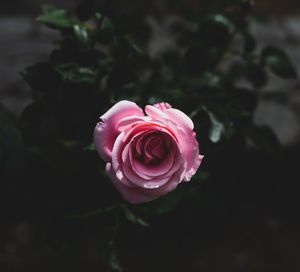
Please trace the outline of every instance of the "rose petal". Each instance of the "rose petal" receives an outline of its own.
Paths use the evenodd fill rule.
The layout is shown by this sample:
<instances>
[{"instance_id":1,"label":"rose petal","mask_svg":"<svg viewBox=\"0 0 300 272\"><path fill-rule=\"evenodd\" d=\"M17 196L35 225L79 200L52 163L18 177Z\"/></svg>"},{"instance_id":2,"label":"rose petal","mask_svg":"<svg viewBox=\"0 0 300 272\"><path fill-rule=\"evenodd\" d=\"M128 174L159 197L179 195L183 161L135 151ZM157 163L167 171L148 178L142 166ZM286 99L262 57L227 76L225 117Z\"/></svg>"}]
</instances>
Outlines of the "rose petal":
<instances>
[{"instance_id":1,"label":"rose petal","mask_svg":"<svg viewBox=\"0 0 300 272\"><path fill-rule=\"evenodd\" d=\"M99 121L94 131L94 142L96 149L103 160L110 161L112 157L112 152L114 143L116 139L120 132L118 124L123 118L130 116L144 116L142 109L138 107L135 103L128 101L124 100L119 102L109 109L105 114L101 116Z\"/></svg>"},{"instance_id":2,"label":"rose petal","mask_svg":"<svg viewBox=\"0 0 300 272\"><path fill-rule=\"evenodd\" d=\"M156 188L158 188L165 184L169 181L169 177L162 178L156 179L152 177L145 177L148 179L144 179L146 178L141 176L143 175L140 173L135 172L131 167L129 163L127 163L123 165L123 172L127 179L129 179L135 186L135 187L151 189Z\"/></svg>"},{"instance_id":3,"label":"rose petal","mask_svg":"<svg viewBox=\"0 0 300 272\"><path fill-rule=\"evenodd\" d=\"M170 177L169 182L165 184L165 185L155 189L150 189L152 190L148 192L153 196L157 196L155 197L157 198L170 192L174 190L182 180L186 169L186 164L181 164L181 167ZM145 190L144 191L145 193Z\"/></svg>"},{"instance_id":4,"label":"rose petal","mask_svg":"<svg viewBox=\"0 0 300 272\"><path fill-rule=\"evenodd\" d=\"M110 178L113 184L119 192L120 192L124 199L133 204L143 203L144 202L148 202L157 198L157 196L152 196L147 194L143 191L138 188L139 189L134 188L130 188L122 184L116 176L114 171L113 168L110 163L107 163L106 170L106 172Z\"/></svg>"},{"instance_id":5,"label":"rose petal","mask_svg":"<svg viewBox=\"0 0 300 272\"><path fill-rule=\"evenodd\" d=\"M128 116L123 118L118 122L117 127L119 131L123 131L129 127L131 127L135 125L136 124L140 124L142 123L151 121L151 119L147 116Z\"/></svg>"},{"instance_id":6,"label":"rose petal","mask_svg":"<svg viewBox=\"0 0 300 272\"><path fill-rule=\"evenodd\" d=\"M146 114L152 118L157 121L162 121L165 125L168 118L166 111L163 111L157 107L151 105L147 105L145 108L145 110Z\"/></svg>"},{"instance_id":7,"label":"rose petal","mask_svg":"<svg viewBox=\"0 0 300 272\"><path fill-rule=\"evenodd\" d=\"M187 164L186 169L186 174L184 178L184 181L189 181L191 178L196 172L201 163L202 158L203 158L199 153L199 145L195 137L195 132L187 130L179 130L177 135L182 149L182 158L186 160Z\"/></svg>"},{"instance_id":8,"label":"rose petal","mask_svg":"<svg viewBox=\"0 0 300 272\"><path fill-rule=\"evenodd\" d=\"M192 121L186 114L181 111L177 109L172 108L168 108L163 110L162 109L155 106L147 105L145 109L146 114L155 119L163 122L164 123L171 121L177 125L178 126L183 128L187 128L193 131L194 125Z\"/></svg>"},{"instance_id":9,"label":"rose petal","mask_svg":"<svg viewBox=\"0 0 300 272\"><path fill-rule=\"evenodd\" d=\"M132 154L130 154L131 164L133 170L139 174L139 173L152 177L157 177L162 175L168 172L174 165L174 156L177 152L173 150L170 150L168 156L158 164L156 165L146 165L134 158L133 158Z\"/></svg>"},{"instance_id":10,"label":"rose petal","mask_svg":"<svg viewBox=\"0 0 300 272\"><path fill-rule=\"evenodd\" d=\"M170 127L170 130L175 131L174 133L178 140L178 144L182 150L182 158L187 161L186 174L183 181L189 181L193 175L194 175L201 163L202 156L199 157L199 146L197 141L195 137L195 133L192 129L193 127L193 123L191 119L183 113L178 110L171 108L163 111L153 106L148 105L145 109L146 113L153 118L160 121Z\"/></svg>"},{"instance_id":11,"label":"rose petal","mask_svg":"<svg viewBox=\"0 0 300 272\"><path fill-rule=\"evenodd\" d=\"M128 146L134 144L134 141L133 141L125 147L122 154L122 161L123 161L122 165L123 173L126 177L131 182L136 186L143 188L157 188L165 184L169 179L168 174L163 177L161 175L166 173L172 167L174 158L170 154L169 158L173 161L168 162L167 160L160 165L154 166L145 166L139 162L136 158L133 157L133 153L134 147ZM139 163L140 167L144 167L143 172L141 168L139 170Z\"/></svg>"},{"instance_id":12,"label":"rose petal","mask_svg":"<svg viewBox=\"0 0 300 272\"><path fill-rule=\"evenodd\" d=\"M161 102L159 103L154 104L154 107L158 108L163 111L167 109L173 108L172 107L169 103Z\"/></svg>"},{"instance_id":13,"label":"rose petal","mask_svg":"<svg viewBox=\"0 0 300 272\"><path fill-rule=\"evenodd\" d=\"M191 180L192 176L196 173L201 163L204 156L200 155L198 156L197 156L192 167L190 167L190 169L186 172L184 177L183 180L183 181L187 182Z\"/></svg>"},{"instance_id":14,"label":"rose petal","mask_svg":"<svg viewBox=\"0 0 300 272\"><path fill-rule=\"evenodd\" d=\"M186 114L181 111L177 109L172 108L166 110L165 113L168 117L168 118L174 122L179 126L185 128L187 128L193 130L194 126L193 122Z\"/></svg>"}]
</instances>

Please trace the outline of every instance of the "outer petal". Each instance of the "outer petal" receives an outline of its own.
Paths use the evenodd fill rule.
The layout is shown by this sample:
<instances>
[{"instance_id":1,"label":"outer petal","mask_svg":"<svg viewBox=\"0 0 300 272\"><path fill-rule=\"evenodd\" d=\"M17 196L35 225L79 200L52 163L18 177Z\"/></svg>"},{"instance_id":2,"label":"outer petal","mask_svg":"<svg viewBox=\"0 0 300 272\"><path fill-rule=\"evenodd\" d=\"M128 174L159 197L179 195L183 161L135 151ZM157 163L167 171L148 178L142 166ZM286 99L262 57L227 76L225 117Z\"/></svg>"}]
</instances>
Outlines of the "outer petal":
<instances>
[{"instance_id":1,"label":"outer petal","mask_svg":"<svg viewBox=\"0 0 300 272\"><path fill-rule=\"evenodd\" d=\"M157 108L158 108L163 111L167 109L173 108L172 107L169 103L163 102L159 102L161 103L157 103L153 105Z\"/></svg>"},{"instance_id":2,"label":"outer petal","mask_svg":"<svg viewBox=\"0 0 300 272\"><path fill-rule=\"evenodd\" d=\"M189 129L193 130L194 126L193 122L192 121L186 114L181 111L177 109L171 108L167 108L163 110L156 106L147 105L145 108L145 111L149 116L166 124L170 121L185 129Z\"/></svg>"},{"instance_id":3,"label":"outer petal","mask_svg":"<svg viewBox=\"0 0 300 272\"><path fill-rule=\"evenodd\" d=\"M193 122L186 114L181 111L177 109L169 108L171 109L167 109L165 112L169 118L171 120L177 124L181 127L183 128L187 128L193 130L194 126Z\"/></svg>"},{"instance_id":4,"label":"outer petal","mask_svg":"<svg viewBox=\"0 0 300 272\"><path fill-rule=\"evenodd\" d=\"M179 139L181 143L182 150L182 154L183 158L187 161L186 173L183 179L185 181L189 181L196 172L200 165L203 157L199 153L199 145L197 141L195 135L196 137L195 132L187 130L185 131L179 131L180 137L179 135Z\"/></svg>"},{"instance_id":5,"label":"outer petal","mask_svg":"<svg viewBox=\"0 0 300 272\"><path fill-rule=\"evenodd\" d=\"M139 188L132 188L128 187L119 181L115 174L115 172L112 167L110 163L107 163L106 167L106 171L111 180L113 184L116 188L121 194L125 200L133 204L143 203L144 202L148 202L158 197L156 196L152 196L145 193Z\"/></svg>"},{"instance_id":6,"label":"outer petal","mask_svg":"<svg viewBox=\"0 0 300 272\"><path fill-rule=\"evenodd\" d=\"M168 121L168 117L166 113L157 107L151 105L147 105L145 108L145 111L148 116L149 116L154 120L159 121L165 124L166 124L166 121Z\"/></svg>"},{"instance_id":7,"label":"outer petal","mask_svg":"<svg viewBox=\"0 0 300 272\"><path fill-rule=\"evenodd\" d=\"M197 171L201 163L204 156L200 155L195 158L194 163L191 168L187 171L184 177L183 181L190 181L190 180L192 177Z\"/></svg>"},{"instance_id":8,"label":"outer petal","mask_svg":"<svg viewBox=\"0 0 300 272\"><path fill-rule=\"evenodd\" d=\"M124 100L119 102L109 109L105 114L100 117L100 120L96 126L94 132L94 142L96 149L103 160L107 161L111 161L112 153L113 146L116 139L120 132L118 127L118 123L124 118L130 116L145 116L141 108L137 106L134 102Z\"/></svg>"}]
</instances>

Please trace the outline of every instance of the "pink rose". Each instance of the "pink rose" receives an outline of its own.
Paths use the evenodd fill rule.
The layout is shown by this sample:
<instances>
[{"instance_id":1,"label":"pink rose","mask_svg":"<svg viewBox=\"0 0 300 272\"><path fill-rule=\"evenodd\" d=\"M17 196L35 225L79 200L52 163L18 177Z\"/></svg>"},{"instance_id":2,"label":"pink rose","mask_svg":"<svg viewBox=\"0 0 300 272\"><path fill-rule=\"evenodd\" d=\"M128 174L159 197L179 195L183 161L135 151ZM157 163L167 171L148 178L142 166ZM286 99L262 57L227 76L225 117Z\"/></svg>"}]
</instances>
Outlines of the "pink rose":
<instances>
[{"instance_id":1,"label":"pink rose","mask_svg":"<svg viewBox=\"0 0 300 272\"><path fill-rule=\"evenodd\" d=\"M145 110L146 116L141 108L134 103L129 101L120 101L99 118L100 120L95 129L94 134L94 141L96 149L102 159L106 161L106 171L112 182L122 195L124 199L131 203L139 203L151 201L175 189L179 183L189 181L196 172L201 162L203 156L199 155L199 150L198 143L195 137L194 126L192 121L189 117L179 110L172 108L168 103L160 103L153 105L146 105Z\"/></svg>"}]
</instances>

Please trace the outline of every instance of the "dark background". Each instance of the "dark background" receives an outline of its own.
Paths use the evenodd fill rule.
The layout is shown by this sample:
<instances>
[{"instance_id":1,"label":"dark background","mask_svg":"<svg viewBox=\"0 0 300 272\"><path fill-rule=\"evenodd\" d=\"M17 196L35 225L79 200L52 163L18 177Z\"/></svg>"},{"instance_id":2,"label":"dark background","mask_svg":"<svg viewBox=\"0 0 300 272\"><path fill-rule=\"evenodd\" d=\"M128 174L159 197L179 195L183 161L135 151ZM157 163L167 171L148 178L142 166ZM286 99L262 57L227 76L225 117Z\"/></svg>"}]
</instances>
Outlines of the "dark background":
<instances>
[{"instance_id":1,"label":"dark background","mask_svg":"<svg viewBox=\"0 0 300 272\"><path fill-rule=\"evenodd\" d=\"M300 110L299 80L282 81L274 77L263 91L255 113L255 123L271 125L282 145L281 152L269 154L256 152L234 153L213 158L215 167L208 182L202 184L203 205L192 210L183 204L168 214L150 218L151 228L146 229L124 224L120 227L118 252L125 271L240 271L300 271L300 235L299 214L300 202L298 184L300 180L299 169L299 124ZM100 226L111 217L94 217L87 220L67 220L63 217L67 211L97 207L97 192L82 188L82 183L74 180L74 190L58 191L59 185L51 186L51 177L46 176L40 184L25 177L20 186L20 180L14 184L12 180L1 180L0 183L12 183L1 187L10 190L1 192L0 259L0 271L109 271L103 265L101 244L106 238ZM34 19L40 12L41 1L19 1L0 2L0 100L2 105L16 116L20 116L23 110L33 100L31 91L18 73L30 64L46 58L53 46L51 42L57 38L57 33L38 26ZM261 20L254 21L250 28L258 41L259 46L273 44L285 49L298 69L300 65L300 2L291 1L258 1L254 13ZM221 9L219 1L189 1L176 2L176 10L194 13ZM47 1L63 7L74 9L74 1ZM162 34L152 47L158 48L166 42ZM156 1L151 4L144 2L144 10L151 9L151 5L160 5L164 1ZM269 94L281 94L281 99L275 102L268 99ZM42 176L43 168L36 170ZM36 188L31 192L27 187ZM99 184L92 188L102 188Z\"/></svg>"}]
</instances>

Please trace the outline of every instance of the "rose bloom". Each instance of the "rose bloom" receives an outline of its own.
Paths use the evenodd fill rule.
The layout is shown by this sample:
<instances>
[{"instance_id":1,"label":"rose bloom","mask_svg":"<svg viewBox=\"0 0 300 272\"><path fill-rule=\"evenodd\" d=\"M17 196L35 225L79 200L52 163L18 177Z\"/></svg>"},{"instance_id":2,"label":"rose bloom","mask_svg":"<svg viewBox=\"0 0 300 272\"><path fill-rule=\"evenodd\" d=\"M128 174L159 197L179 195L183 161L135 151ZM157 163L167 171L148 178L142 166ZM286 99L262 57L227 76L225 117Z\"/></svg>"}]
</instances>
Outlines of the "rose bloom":
<instances>
[{"instance_id":1,"label":"rose bloom","mask_svg":"<svg viewBox=\"0 0 300 272\"><path fill-rule=\"evenodd\" d=\"M175 189L179 183L189 181L196 172L200 164L203 157L199 153L199 147L193 130L194 126L192 120L185 114L179 110L173 108L167 103L160 103L153 105L146 105L145 110L146 116L142 109L133 102L127 101L120 101L101 116L94 132L94 143L97 151L102 159L106 161L106 171L116 189L121 193L124 199L131 203L139 203L151 201Z\"/></svg>"}]
</instances>

